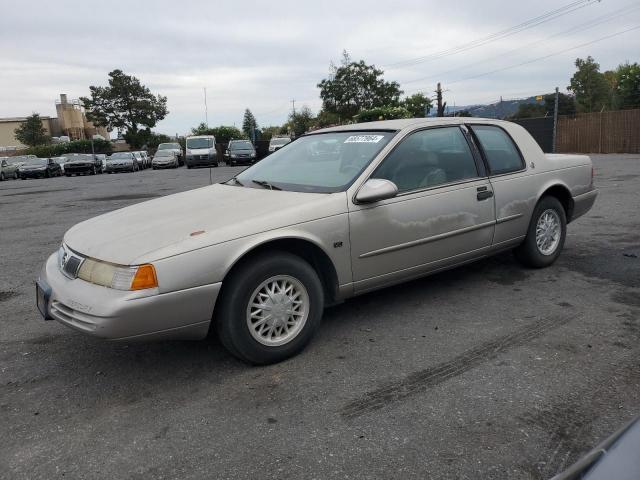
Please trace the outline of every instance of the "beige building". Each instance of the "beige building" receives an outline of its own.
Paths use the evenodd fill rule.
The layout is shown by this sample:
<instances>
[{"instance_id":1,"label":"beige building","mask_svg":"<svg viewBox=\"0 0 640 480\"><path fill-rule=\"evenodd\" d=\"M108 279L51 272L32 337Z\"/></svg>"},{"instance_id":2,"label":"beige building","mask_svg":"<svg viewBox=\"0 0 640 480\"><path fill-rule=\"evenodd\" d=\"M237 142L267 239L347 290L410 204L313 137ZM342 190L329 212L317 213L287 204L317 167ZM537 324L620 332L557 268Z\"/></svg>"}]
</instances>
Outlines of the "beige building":
<instances>
[{"instance_id":1,"label":"beige building","mask_svg":"<svg viewBox=\"0 0 640 480\"><path fill-rule=\"evenodd\" d=\"M56 107L57 117L41 116L42 122L47 134L54 137L63 136L68 136L71 140L88 139L97 134L100 135L106 139L110 138L108 130L103 127L96 127L92 122L88 121L83 108L78 100L73 100L69 101L66 94L61 94L59 100L56 100ZM11 118L0 118L0 147L4 147L3 149L14 147L20 149L26 147L15 139L14 131L26 120L26 117L15 117Z\"/></svg>"}]
</instances>

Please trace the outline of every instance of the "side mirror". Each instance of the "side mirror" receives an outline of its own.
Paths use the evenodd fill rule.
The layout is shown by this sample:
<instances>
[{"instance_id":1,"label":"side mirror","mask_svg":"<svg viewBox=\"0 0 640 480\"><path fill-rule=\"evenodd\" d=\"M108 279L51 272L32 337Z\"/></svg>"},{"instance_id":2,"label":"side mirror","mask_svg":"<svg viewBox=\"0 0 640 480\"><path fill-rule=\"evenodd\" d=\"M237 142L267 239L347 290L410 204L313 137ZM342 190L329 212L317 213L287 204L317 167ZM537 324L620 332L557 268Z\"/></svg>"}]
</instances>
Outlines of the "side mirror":
<instances>
[{"instance_id":1,"label":"side mirror","mask_svg":"<svg viewBox=\"0 0 640 480\"><path fill-rule=\"evenodd\" d=\"M395 197L398 193L398 187L392 182L385 179L368 179L361 187L357 193L355 199L356 203L371 203Z\"/></svg>"}]
</instances>

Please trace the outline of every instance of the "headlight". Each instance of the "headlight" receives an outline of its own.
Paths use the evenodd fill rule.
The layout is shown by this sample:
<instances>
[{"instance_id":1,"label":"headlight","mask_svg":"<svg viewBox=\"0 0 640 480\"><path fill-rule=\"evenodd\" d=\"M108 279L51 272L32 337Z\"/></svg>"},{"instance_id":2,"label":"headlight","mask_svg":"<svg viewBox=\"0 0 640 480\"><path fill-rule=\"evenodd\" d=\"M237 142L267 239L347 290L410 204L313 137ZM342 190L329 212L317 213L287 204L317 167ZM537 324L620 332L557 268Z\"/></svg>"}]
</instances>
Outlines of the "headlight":
<instances>
[{"instance_id":1,"label":"headlight","mask_svg":"<svg viewBox=\"0 0 640 480\"><path fill-rule=\"evenodd\" d=\"M155 269L152 264L146 264L138 266L122 266L87 258L83 262L78 272L78 277L88 282L119 290L139 290L157 287L158 285Z\"/></svg>"}]
</instances>

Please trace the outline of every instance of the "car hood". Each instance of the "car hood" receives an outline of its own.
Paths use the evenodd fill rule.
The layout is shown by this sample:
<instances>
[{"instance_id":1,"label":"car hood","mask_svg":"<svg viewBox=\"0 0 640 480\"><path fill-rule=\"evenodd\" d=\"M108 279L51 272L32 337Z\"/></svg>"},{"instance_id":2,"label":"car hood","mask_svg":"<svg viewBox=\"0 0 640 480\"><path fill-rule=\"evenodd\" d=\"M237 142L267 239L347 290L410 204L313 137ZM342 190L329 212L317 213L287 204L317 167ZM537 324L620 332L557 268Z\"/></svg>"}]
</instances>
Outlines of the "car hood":
<instances>
[{"instance_id":1,"label":"car hood","mask_svg":"<svg viewBox=\"0 0 640 480\"><path fill-rule=\"evenodd\" d=\"M65 245L83 255L122 265L135 265L149 262L234 239L342 213L347 211L346 192L327 194L291 192L216 184L211 186L167 196L134 205L102 215L80 223L68 230L64 238Z\"/></svg>"},{"instance_id":2,"label":"car hood","mask_svg":"<svg viewBox=\"0 0 640 480\"><path fill-rule=\"evenodd\" d=\"M46 167L46 165L23 165L19 167L20 170L25 171L34 170L38 170L45 169Z\"/></svg>"}]
</instances>

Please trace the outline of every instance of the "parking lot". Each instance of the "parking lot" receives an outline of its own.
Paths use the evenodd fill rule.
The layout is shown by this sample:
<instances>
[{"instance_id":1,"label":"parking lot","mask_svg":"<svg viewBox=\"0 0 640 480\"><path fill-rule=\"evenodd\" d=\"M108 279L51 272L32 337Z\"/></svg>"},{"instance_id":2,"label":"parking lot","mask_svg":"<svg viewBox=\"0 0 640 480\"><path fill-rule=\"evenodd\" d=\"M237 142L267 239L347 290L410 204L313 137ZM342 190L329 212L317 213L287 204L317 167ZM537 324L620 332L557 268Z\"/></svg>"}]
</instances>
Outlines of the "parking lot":
<instances>
[{"instance_id":1,"label":"parking lot","mask_svg":"<svg viewBox=\"0 0 640 480\"><path fill-rule=\"evenodd\" d=\"M86 337L59 324L41 320L34 304L34 281L45 258L57 249L65 231L79 221L131 204L209 184L209 170L143 171L139 173L2 182L0 191L0 478L320 478L550 478L640 412L640 155L606 155L593 157L600 195L593 210L569 226L565 250L554 267L537 271L523 268L508 253L458 269L360 297L329 309L314 342L300 355L280 364L259 368L246 366L227 354L216 341L119 344ZM229 178L241 168L221 167L212 170L214 183Z\"/></svg>"}]
</instances>

